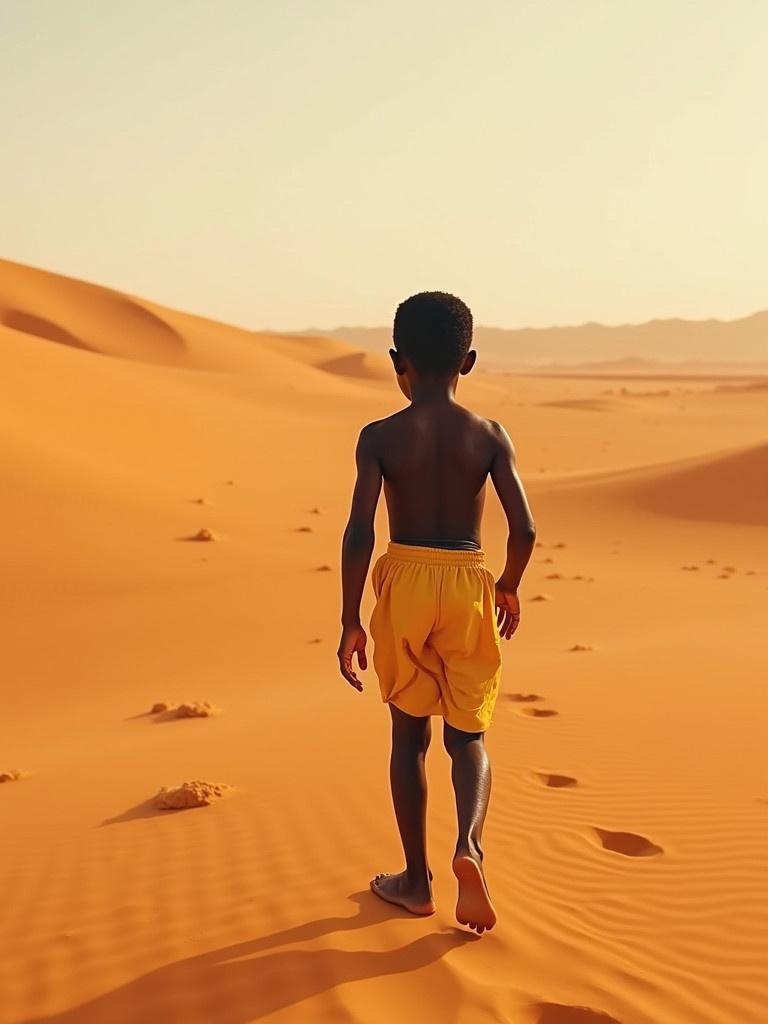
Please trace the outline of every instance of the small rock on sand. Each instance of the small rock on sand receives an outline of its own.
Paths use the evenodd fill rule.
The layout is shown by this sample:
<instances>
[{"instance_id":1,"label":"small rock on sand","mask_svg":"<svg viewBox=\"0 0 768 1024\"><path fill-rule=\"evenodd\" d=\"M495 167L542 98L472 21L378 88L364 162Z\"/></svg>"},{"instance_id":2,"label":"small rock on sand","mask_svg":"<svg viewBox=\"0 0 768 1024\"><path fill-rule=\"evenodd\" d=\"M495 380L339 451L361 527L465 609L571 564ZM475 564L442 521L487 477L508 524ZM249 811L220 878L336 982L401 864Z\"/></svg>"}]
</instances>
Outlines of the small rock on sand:
<instances>
[{"instance_id":1,"label":"small rock on sand","mask_svg":"<svg viewBox=\"0 0 768 1024\"><path fill-rule=\"evenodd\" d=\"M18 769L10 769L6 771L0 771L0 783L19 781L22 776L22 772Z\"/></svg>"},{"instance_id":2,"label":"small rock on sand","mask_svg":"<svg viewBox=\"0 0 768 1024\"><path fill-rule=\"evenodd\" d=\"M218 539L211 529L207 528L201 528L196 534L192 535L189 539L194 541L203 542L211 542Z\"/></svg>"},{"instance_id":3,"label":"small rock on sand","mask_svg":"<svg viewBox=\"0 0 768 1024\"><path fill-rule=\"evenodd\" d=\"M216 713L217 709L209 702L205 701L197 701L199 702L183 703L174 709L177 717L208 717Z\"/></svg>"},{"instance_id":4,"label":"small rock on sand","mask_svg":"<svg viewBox=\"0 0 768 1024\"><path fill-rule=\"evenodd\" d=\"M150 710L150 714L159 714L168 712L172 713L177 717L208 717L218 713L218 709L208 701L186 702L177 704L161 701L155 703Z\"/></svg>"},{"instance_id":5,"label":"small rock on sand","mask_svg":"<svg viewBox=\"0 0 768 1024\"><path fill-rule=\"evenodd\" d=\"M213 783L200 780L193 780L174 787L162 787L154 799L155 806L161 809L181 809L209 805L215 800L224 796L233 788L227 784Z\"/></svg>"}]
</instances>

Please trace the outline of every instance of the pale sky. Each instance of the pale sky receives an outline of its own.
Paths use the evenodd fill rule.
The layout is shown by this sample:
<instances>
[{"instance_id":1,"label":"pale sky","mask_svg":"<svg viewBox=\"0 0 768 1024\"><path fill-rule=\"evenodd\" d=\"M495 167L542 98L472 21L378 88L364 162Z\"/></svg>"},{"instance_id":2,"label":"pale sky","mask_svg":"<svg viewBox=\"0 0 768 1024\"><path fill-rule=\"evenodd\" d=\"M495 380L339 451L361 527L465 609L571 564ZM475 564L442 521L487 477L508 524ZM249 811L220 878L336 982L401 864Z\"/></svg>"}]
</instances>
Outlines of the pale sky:
<instances>
[{"instance_id":1,"label":"pale sky","mask_svg":"<svg viewBox=\"0 0 768 1024\"><path fill-rule=\"evenodd\" d=\"M505 326L635 322L658 316L735 318L768 307L768 59L768 2L761 0L94 0L0 0L0 256L115 287L162 303L259 330L390 324L397 302L416 291L437 289L455 292L470 305L477 323Z\"/></svg>"}]
</instances>

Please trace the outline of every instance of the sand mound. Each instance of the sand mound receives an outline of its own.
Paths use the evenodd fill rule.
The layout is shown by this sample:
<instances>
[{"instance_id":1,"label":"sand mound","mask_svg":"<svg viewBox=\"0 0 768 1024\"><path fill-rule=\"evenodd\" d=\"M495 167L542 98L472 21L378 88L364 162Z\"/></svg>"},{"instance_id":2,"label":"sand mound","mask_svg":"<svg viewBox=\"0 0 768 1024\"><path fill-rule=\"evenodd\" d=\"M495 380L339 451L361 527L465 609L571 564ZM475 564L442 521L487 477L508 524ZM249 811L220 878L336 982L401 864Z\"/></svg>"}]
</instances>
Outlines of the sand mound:
<instances>
[{"instance_id":1,"label":"sand mound","mask_svg":"<svg viewBox=\"0 0 768 1024\"><path fill-rule=\"evenodd\" d=\"M185 782L176 787L162 787L154 799L155 806L160 809L181 809L208 805L230 792L233 787L226 784L213 783L199 780Z\"/></svg>"},{"instance_id":2,"label":"sand mound","mask_svg":"<svg viewBox=\"0 0 768 1024\"><path fill-rule=\"evenodd\" d=\"M0 783L18 781L22 776L22 772L18 769L9 769L9 770L0 772Z\"/></svg>"}]
</instances>

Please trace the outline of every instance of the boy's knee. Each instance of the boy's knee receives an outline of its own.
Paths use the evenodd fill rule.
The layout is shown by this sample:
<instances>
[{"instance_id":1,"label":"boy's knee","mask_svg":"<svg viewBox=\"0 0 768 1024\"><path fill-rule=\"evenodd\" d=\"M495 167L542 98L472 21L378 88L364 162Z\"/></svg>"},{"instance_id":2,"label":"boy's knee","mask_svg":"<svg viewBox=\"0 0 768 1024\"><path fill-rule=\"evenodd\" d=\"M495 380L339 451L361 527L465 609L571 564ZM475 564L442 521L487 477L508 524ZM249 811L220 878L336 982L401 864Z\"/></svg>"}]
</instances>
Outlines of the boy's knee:
<instances>
[{"instance_id":1,"label":"boy's knee","mask_svg":"<svg viewBox=\"0 0 768 1024\"><path fill-rule=\"evenodd\" d=\"M405 714L397 708L393 708L392 715L393 719L392 740L394 746L401 750L406 750L418 753L426 753L431 740L431 721L429 717L419 718Z\"/></svg>"},{"instance_id":2,"label":"boy's knee","mask_svg":"<svg viewBox=\"0 0 768 1024\"><path fill-rule=\"evenodd\" d=\"M483 736L483 732L466 732L455 728L446 721L444 723L443 740L445 748L449 755L453 757L467 747L471 742L482 741Z\"/></svg>"}]
</instances>

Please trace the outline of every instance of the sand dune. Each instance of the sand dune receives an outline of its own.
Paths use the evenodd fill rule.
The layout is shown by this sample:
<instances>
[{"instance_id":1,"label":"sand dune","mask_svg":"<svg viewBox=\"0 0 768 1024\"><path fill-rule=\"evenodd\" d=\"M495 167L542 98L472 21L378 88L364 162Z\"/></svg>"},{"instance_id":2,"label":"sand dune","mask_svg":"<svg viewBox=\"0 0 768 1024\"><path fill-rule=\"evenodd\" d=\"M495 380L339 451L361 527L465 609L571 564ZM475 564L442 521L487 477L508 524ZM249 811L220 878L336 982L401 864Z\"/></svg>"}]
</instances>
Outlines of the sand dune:
<instances>
[{"instance_id":1,"label":"sand dune","mask_svg":"<svg viewBox=\"0 0 768 1024\"><path fill-rule=\"evenodd\" d=\"M382 348L373 355L346 341L247 332L31 268L1 263L0 273L0 455L3 461L3 766L34 766L16 785L2 785L0 1021L78 1024L144 1020L210 1024L323 1021L388 1024L418 1011L426 1021L480 1024L759 1024L768 999L764 946L768 923L763 622L767 587L765 401L761 389L718 390L720 380L660 382L658 396L604 395L602 380L469 374L457 397L509 427L536 517L540 541L524 584L521 627L506 647L502 692L487 743L494 765L493 801L485 832L487 878L500 921L482 939L455 926L454 803L437 724L429 757L429 829L437 913L417 920L370 895L369 878L402 867L387 785L388 720L370 670L358 695L337 675L339 544L351 494L354 438L362 423L403 406ZM226 780L236 797L177 812L156 807L152 793L184 780ZM164 697L209 697L227 713L186 723L140 713ZM491 493L482 540L494 570L503 565L506 523ZM378 509L375 558L387 543L385 511ZM181 543L207 529L219 543Z\"/></svg>"},{"instance_id":2,"label":"sand dune","mask_svg":"<svg viewBox=\"0 0 768 1024\"><path fill-rule=\"evenodd\" d=\"M606 502L630 501L656 513L685 520L701 520L750 525L768 525L768 444L723 453L613 473L595 477L587 477L575 484L575 488L592 494L601 493Z\"/></svg>"}]
</instances>

